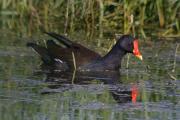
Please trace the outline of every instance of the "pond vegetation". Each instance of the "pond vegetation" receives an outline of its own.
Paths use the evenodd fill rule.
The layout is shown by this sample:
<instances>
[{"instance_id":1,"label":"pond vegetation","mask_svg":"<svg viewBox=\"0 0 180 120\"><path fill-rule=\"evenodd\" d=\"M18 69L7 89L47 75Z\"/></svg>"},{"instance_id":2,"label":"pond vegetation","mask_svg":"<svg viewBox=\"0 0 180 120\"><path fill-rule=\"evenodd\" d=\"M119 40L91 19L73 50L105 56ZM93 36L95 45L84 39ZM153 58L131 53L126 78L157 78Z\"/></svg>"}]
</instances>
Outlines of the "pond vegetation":
<instances>
[{"instance_id":1,"label":"pond vegetation","mask_svg":"<svg viewBox=\"0 0 180 120\"><path fill-rule=\"evenodd\" d=\"M51 1L45 0L0 0L1 18L1 26L5 28L8 27L15 30L20 31L24 31L22 24L28 23L29 28L25 31L31 36L31 32L42 27L48 30L53 31L58 31L59 28L61 28L61 32L65 34L84 28L86 31L87 36L91 36L95 34L94 30L98 30L98 34L101 38L105 33L114 32L123 34L135 32L135 36L140 34L144 37L146 37L150 30L157 35L162 36L171 37L180 36L180 0L132 0L72 0L55 0ZM52 24L51 20L54 20L53 24ZM4 18L10 18L7 20Z\"/></svg>"}]
</instances>

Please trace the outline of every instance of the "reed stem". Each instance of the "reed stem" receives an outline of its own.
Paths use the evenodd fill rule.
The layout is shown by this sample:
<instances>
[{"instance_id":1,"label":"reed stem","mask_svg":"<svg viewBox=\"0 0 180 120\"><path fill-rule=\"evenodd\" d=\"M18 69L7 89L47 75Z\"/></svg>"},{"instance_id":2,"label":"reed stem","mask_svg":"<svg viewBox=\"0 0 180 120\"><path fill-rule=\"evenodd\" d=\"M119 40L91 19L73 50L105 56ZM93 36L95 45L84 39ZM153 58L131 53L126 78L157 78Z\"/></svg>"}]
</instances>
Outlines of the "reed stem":
<instances>
[{"instance_id":1,"label":"reed stem","mask_svg":"<svg viewBox=\"0 0 180 120\"><path fill-rule=\"evenodd\" d=\"M76 65L76 61L75 57L74 52L72 52L72 56L73 60L74 70L78 69L77 68Z\"/></svg>"}]
</instances>

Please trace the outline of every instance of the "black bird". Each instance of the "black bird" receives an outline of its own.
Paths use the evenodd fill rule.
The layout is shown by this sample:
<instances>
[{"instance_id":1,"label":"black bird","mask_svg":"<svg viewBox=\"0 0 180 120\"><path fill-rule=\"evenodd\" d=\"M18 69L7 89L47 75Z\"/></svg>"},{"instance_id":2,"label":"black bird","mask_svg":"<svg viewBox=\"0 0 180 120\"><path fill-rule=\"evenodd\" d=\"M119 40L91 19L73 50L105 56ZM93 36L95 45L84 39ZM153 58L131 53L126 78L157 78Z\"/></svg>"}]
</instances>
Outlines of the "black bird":
<instances>
[{"instance_id":1,"label":"black bird","mask_svg":"<svg viewBox=\"0 0 180 120\"><path fill-rule=\"evenodd\" d=\"M47 47L43 47L34 43L27 43L27 46L32 47L40 56L42 60L44 65L48 66L52 66L56 69L63 70L72 70L76 68L76 70L81 71L114 71L118 70L121 66L121 62L122 58L127 54L125 53L131 53L135 55L137 57L142 60L142 56L140 52L139 51L138 44L138 40L130 35L124 35L120 38L118 39L116 43L113 47L106 55L102 57L97 53L79 44L74 42L63 36L52 32L44 32L47 34L51 36L56 39L59 43L60 44L56 44L53 40L48 40L47 43Z\"/></svg>"}]
</instances>

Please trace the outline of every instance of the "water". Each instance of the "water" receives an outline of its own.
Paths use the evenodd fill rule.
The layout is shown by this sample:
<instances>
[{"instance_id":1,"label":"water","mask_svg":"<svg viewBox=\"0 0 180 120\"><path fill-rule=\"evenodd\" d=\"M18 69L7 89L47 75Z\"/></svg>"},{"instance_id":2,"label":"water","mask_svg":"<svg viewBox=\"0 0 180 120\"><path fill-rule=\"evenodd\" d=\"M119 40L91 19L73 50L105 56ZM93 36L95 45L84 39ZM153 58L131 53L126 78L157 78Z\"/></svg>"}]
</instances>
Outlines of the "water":
<instances>
[{"instance_id":1,"label":"water","mask_svg":"<svg viewBox=\"0 0 180 120\"><path fill-rule=\"evenodd\" d=\"M146 119L151 120L176 120L180 119L180 47L176 53L176 46L180 42L176 40L172 41L158 41L156 37L154 41L148 42L142 41L140 47L145 61L142 62L135 58L134 56L130 55L129 68L126 69L127 56L122 62L122 68L120 73L74 73L44 73L39 69L40 60L36 54L30 49L25 46L26 42L30 39L24 35L18 35L11 30L0 30L0 100L0 119L5 120L84 120L142 120ZM105 43L103 49L93 47L95 43L87 42L91 44L90 48L97 50L103 54L107 51L109 43ZM36 39L41 38L48 38L40 32L32 37ZM84 44L87 41L78 41ZM107 41L105 37L103 41ZM39 40L41 44L44 42Z\"/></svg>"}]
</instances>

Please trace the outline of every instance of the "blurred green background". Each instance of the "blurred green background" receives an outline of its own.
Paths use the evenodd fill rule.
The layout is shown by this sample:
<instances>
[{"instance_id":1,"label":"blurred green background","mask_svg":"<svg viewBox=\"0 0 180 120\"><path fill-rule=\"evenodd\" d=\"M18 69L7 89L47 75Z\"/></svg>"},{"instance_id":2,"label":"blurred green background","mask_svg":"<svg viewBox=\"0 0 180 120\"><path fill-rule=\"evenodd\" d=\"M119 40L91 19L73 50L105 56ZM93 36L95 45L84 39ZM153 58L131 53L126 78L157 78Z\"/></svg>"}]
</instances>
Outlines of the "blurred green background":
<instances>
[{"instance_id":1,"label":"blurred green background","mask_svg":"<svg viewBox=\"0 0 180 120\"><path fill-rule=\"evenodd\" d=\"M77 31L82 28L86 31L86 35L90 37L96 33L100 38L107 33L116 33L123 34L132 33L135 35L140 35L145 38L149 35L156 35L162 37L180 37L180 0L50 0L0 0L0 17L1 21L0 26L3 28L9 28L14 30L20 33L26 31L27 35L31 36L33 32L37 32L38 29L42 27L50 31L59 31L59 29L65 34L73 33L73 31ZM98 31L99 32L93 32Z\"/></svg>"}]
</instances>

